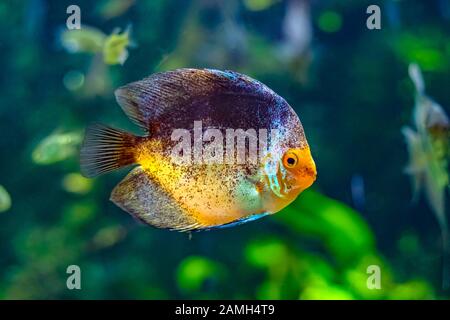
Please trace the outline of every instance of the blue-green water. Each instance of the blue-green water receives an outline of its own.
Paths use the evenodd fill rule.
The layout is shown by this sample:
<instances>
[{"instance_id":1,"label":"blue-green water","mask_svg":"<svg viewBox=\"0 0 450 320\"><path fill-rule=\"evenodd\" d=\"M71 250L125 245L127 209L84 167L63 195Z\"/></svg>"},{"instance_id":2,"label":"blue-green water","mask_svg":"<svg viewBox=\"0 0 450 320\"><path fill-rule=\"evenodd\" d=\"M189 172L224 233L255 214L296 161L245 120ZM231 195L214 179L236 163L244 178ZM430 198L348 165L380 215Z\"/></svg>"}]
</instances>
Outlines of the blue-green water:
<instances>
[{"instance_id":1,"label":"blue-green water","mask_svg":"<svg viewBox=\"0 0 450 320\"><path fill-rule=\"evenodd\" d=\"M368 1L307 0L153 1L58 1L31 0L0 2L0 129L0 281L0 298L139 299L177 298L320 299L446 299L450 294L442 286L443 253L440 227L423 192L414 204L410 178L403 172L409 157L400 128L411 123L415 91L408 74L408 65L417 62L423 73L427 94L450 113L450 2L445 0L376 1L381 9L381 30L369 30L366 25ZM312 188L299 196L295 203L276 215L234 228L189 235L143 226L108 200L112 189L126 173L127 169L88 181L79 175L78 151L84 129L90 122L102 122L137 133L137 128L127 119L114 99L113 90L119 86L157 72L182 67L213 68L234 70L262 81L286 99L301 118L317 166L318 178ZM81 10L82 31L92 26L108 36L118 27L122 31L131 25L129 54L123 64L107 64L102 51L72 52L60 41L66 31L67 7L75 3ZM81 270L81 290L69 290L66 285L68 265L78 265ZM378 266L381 273L381 289L368 289L368 266Z\"/></svg>"}]
</instances>

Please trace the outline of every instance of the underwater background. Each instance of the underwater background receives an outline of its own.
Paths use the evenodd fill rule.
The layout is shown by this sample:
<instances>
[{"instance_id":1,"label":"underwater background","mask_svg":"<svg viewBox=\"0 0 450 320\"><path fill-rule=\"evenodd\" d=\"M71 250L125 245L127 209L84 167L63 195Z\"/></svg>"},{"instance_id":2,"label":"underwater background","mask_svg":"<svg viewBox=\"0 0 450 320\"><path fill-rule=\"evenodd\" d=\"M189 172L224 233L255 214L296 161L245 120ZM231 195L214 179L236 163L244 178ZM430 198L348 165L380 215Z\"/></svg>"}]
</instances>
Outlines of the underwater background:
<instances>
[{"instance_id":1,"label":"underwater background","mask_svg":"<svg viewBox=\"0 0 450 320\"><path fill-rule=\"evenodd\" d=\"M446 0L397 0L375 1L353 0L191 0L130 0L74 1L24 0L0 2L0 150L0 299L449 299L450 293L442 276L449 272L445 259L442 224L433 210L433 200L422 192L414 193L410 177L404 171L411 157L401 129L412 124L416 90L407 70L414 62L422 72L427 94L448 114L450 110L450 2ZM84 129L94 121L139 133L114 100L114 88L157 72L183 67L228 69L243 73L263 82L287 100L301 118L317 166L318 178L313 187L301 194L293 204L275 215L233 228L189 235L144 226L109 201L110 191L130 169L87 180L79 172L78 153ZM366 8L373 3L381 7L381 30L368 30ZM81 30L66 30L67 7L74 4L81 9ZM81 290L69 290L66 284L70 264L81 268ZM381 288L368 287L368 266L379 266L381 274ZM448 179L444 170L446 185L441 190L448 201Z\"/></svg>"}]
</instances>

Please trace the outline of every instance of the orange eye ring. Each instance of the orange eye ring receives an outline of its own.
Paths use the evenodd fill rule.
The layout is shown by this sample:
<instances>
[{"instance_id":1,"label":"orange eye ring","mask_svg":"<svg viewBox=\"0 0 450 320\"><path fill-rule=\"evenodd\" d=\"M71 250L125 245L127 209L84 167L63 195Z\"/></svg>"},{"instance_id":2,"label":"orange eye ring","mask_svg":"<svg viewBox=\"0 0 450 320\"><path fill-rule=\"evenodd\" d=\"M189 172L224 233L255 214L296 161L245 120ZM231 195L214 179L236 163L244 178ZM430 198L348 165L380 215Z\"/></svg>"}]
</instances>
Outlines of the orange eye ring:
<instances>
[{"instance_id":1,"label":"orange eye ring","mask_svg":"<svg viewBox=\"0 0 450 320\"><path fill-rule=\"evenodd\" d=\"M296 167L299 161L298 156L293 152L288 152L290 151L286 152L283 158L283 165L288 168L292 168Z\"/></svg>"}]
</instances>

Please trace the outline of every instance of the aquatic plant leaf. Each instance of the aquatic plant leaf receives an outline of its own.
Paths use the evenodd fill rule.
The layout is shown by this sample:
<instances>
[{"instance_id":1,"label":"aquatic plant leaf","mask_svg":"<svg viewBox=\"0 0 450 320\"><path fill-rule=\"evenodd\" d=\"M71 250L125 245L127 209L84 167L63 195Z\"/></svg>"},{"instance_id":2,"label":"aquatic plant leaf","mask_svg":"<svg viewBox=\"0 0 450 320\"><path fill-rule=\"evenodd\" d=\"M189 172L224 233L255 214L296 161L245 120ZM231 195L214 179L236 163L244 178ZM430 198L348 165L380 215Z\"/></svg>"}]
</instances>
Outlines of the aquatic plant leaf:
<instances>
[{"instance_id":1,"label":"aquatic plant leaf","mask_svg":"<svg viewBox=\"0 0 450 320\"><path fill-rule=\"evenodd\" d=\"M308 287L301 293L299 298L302 300L351 300L355 299L354 295L349 291L345 289L335 285L322 285L318 286L312 286Z\"/></svg>"},{"instance_id":2,"label":"aquatic plant leaf","mask_svg":"<svg viewBox=\"0 0 450 320\"><path fill-rule=\"evenodd\" d=\"M80 200L69 204L64 207L62 218L62 224L67 226L71 228L75 228L80 227L86 225L94 220L99 210L95 201L89 200Z\"/></svg>"},{"instance_id":3,"label":"aquatic plant leaf","mask_svg":"<svg viewBox=\"0 0 450 320\"><path fill-rule=\"evenodd\" d=\"M122 33L118 31L114 32L109 36L105 39L103 49L103 59L106 64L110 65L114 65L118 64L123 65L128 57L129 54L127 49L130 45L130 35L131 29L129 28Z\"/></svg>"},{"instance_id":4,"label":"aquatic plant leaf","mask_svg":"<svg viewBox=\"0 0 450 320\"><path fill-rule=\"evenodd\" d=\"M254 241L250 242L245 249L245 255L249 263L257 267L268 267L279 264L286 264L288 259L288 253L286 248L282 241L274 239L264 239L266 240Z\"/></svg>"},{"instance_id":5,"label":"aquatic plant leaf","mask_svg":"<svg viewBox=\"0 0 450 320\"><path fill-rule=\"evenodd\" d=\"M96 11L102 18L107 19L111 19L120 16L130 9L130 7L134 5L135 1L136 0L104 0L100 2L96 8Z\"/></svg>"},{"instance_id":6,"label":"aquatic plant leaf","mask_svg":"<svg viewBox=\"0 0 450 320\"><path fill-rule=\"evenodd\" d=\"M75 155L78 147L82 140L81 134L78 132L70 132L68 133L55 133L48 136L41 141L35 148L32 153L32 159L34 163L41 165L47 165L59 162L67 159Z\"/></svg>"},{"instance_id":7,"label":"aquatic plant leaf","mask_svg":"<svg viewBox=\"0 0 450 320\"><path fill-rule=\"evenodd\" d=\"M108 71L108 66L103 62L103 53L97 53L92 59L86 75L82 93L84 97L107 96L112 90L111 86L112 86L110 77Z\"/></svg>"},{"instance_id":8,"label":"aquatic plant leaf","mask_svg":"<svg viewBox=\"0 0 450 320\"><path fill-rule=\"evenodd\" d=\"M434 299L435 295L432 288L430 284L423 280L415 280L402 284L397 285L389 290L387 298L393 300L425 300Z\"/></svg>"},{"instance_id":9,"label":"aquatic plant leaf","mask_svg":"<svg viewBox=\"0 0 450 320\"><path fill-rule=\"evenodd\" d=\"M244 0L244 4L248 10L255 11L262 11L267 9L279 1L280 0Z\"/></svg>"},{"instance_id":10,"label":"aquatic plant leaf","mask_svg":"<svg viewBox=\"0 0 450 320\"><path fill-rule=\"evenodd\" d=\"M105 40L106 36L103 32L96 28L88 26L83 25L81 29L65 30L61 33L60 38L61 45L70 53L89 53L94 54L101 51L103 47Z\"/></svg>"},{"instance_id":11,"label":"aquatic plant leaf","mask_svg":"<svg viewBox=\"0 0 450 320\"><path fill-rule=\"evenodd\" d=\"M207 258L200 256L190 256L182 261L178 267L177 272L177 279L178 285L182 291L197 291L201 290L202 286L206 280L211 279L215 279L217 280L223 277L223 267L219 264Z\"/></svg>"},{"instance_id":12,"label":"aquatic plant leaf","mask_svg":"<svg viewBox=\"0 0 450 320\"><path fill-rule=\"evenodd\" d=\"M416 62L423 70L430 71L438 71L447 70L449 66L449 51L445 49L445 44L450 42L447 35L429 30L425 30L419 34L408 31L402 33L395 37L395 41L392 45L398 57L406 63Z\"/></svg>"},{"instance_id":13,"label":"aquatic plant leaf","mask_svg":"<svg viewBox=\"0 0 450 320\"><path fill-rule=\"evenodd\" d=\"M274 216L274 219L289 228L297 232L321 239L325 245L340 263L356 263L354 259L374 250L374 236L368 226L356 211L338 201L329 198L317 192L310 190L306 190L289 206Z\"/></svg>"},{"instance_id":14,"label":"aquatic plant leaf","mask_svg":"<svg viewBox=\"0 0 450 320\"><path fill-rule=\"evenodd\" d=\"M273 300L278 300L283 298L282 295L282 289L280 283L275 281L264 281L259 287L257 293L257 299L268 300L266 299Z\"/></svg>"},{"instance_id":15,"label":"aquatic plant leaf","mask_svg":"<svg viewBox=\"0 0 450 320\"><path fill-rule=\"evenodd\" d=\"M63 187L67 192L79 194L85 194L89 192L92 188L92 180L88 179L84 177L80 174L78 173L70 173L66 175L65 175L62 181L62 185Z\"/></svg>"},{"instance_id":16,"label":"aquatic plant leaf","mask_svg":"<svg viewBox=\"0 0 450 320\"><path fill-rule=\"evenodd\" d=\"M118 226L114 225L114 226L105 227L101 229L94 235L92 243L95 249L101 249L113 246L123 239L127 233L126 229L122 226L118 225Z\"/></svg>"},{"instance_id":17,"label":"aquatic plant leaf","mask_svg":"<svg viewBox=\"0 0 450 320\"><path fill-rule=\"evenodd\" d=\"M332 33L336 32L340 30L342 26L342 19L341 15L337 12L331 11L326 11L320 14L318 21L318 25L321 30L328 33Z\"/></svg>"}]
</instances>

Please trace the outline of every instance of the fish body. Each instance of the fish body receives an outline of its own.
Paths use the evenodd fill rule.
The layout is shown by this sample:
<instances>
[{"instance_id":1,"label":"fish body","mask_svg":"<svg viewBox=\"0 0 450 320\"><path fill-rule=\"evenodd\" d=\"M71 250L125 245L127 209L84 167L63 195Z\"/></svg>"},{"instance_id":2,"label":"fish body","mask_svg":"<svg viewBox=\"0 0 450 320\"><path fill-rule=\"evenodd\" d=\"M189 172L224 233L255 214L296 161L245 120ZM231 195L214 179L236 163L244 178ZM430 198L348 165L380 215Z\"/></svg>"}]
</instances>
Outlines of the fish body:
<instances>
[{"instance_id":1,"label":"fish body","mask_svg":"<svg viewBox=\"0 0 450 320\"><path fill-rule=\"evenodd\" d=\"M312 184L316 176L316 168L299 118L286 101L260 82L235 72L206 69L180 69L173 71L155 74L143 80L129 84L116 90L116 99L127 115L146 132L147 136L137 137L122 131L97 125L88 129L81 153L81 170L87 176L93 176L127 165L139 165L112 191L111 200L133 216L153 226L183 231L235 225L277 212L294 200L298 194Z\"/></svg>"},{"instance_id":2,"label":"fish body","mask_svg":"<svg viewBox=\"0 0 450 320\"><path fill-rule=\"evenodd\" d=\"M409 67L409 75L414 84L416 91L415 103L413 119L414 125L413 127L406 126L402 128L402 132L405 138L409 154L409 162L406 168L406 173L410 175L412 181L414 198L418 197L419 193L423 191L424 195L440 226L442 238L443 260L443 270L442 281L444 289L450 288L450 270L449 266L450 248L450 239L448 229L448 224L446 214L446 204L447 188L450 186L449 181L448 170L450 127L450 121L443 108L436 102L426 95L424 82L419 67L412 63Z\"/></svg>"}]
</instances>

